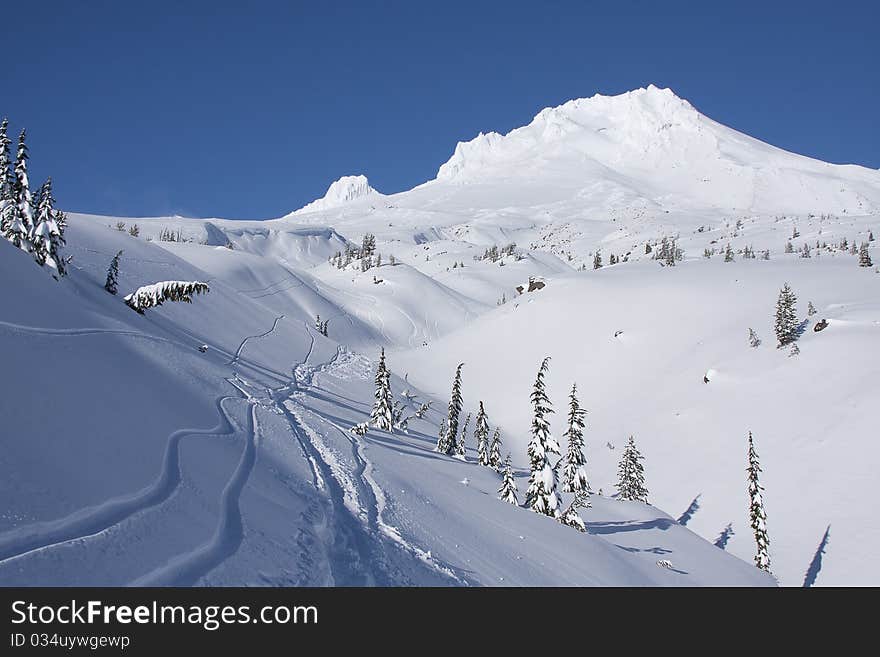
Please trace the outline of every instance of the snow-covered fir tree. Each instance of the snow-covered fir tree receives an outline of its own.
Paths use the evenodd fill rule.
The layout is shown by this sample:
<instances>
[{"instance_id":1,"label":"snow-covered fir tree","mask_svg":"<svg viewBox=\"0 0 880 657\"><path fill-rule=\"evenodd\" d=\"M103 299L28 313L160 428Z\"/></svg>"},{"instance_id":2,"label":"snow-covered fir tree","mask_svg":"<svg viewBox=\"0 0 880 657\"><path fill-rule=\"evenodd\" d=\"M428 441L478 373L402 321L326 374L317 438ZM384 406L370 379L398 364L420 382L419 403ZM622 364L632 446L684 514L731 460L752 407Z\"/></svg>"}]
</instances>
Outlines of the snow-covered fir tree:
<instances>
[{"instance_id":1,"label":"snow-covered fir tree","mask_svg":"<svg viewBox=\"0 0 880 657\"><path fill-rule=\"evenodd\" d=\"M107 271L107 274L104 287L106 291L113 295L117 294L118 288L118 280L119 262L123 251L119 250L111 261Z\"/></svg>"},{"instance_id":2,"label":"snow-covered fir tree","mask_svg":"<svg viewBox=\"0 0 880 657\"><path fill-rule=\"evenodd\" d=\"M598 251L596 251L593 261L593 269L598 269L602 267L602 262L601 253Z\"/></svg>"},{"instance_id":3,"label":"snow-covered fir tree","mask_svg":"<svg viewBox=\"0 0 880 657\"><path fill-rule=\"evenodd\" d=\"M53 199L51 177L43 184L38 195L38 202L32 241L35 259L38 264L47 268L56 279L65 274L65 263L60 251L64 241L61 231L56 221L56 213Z\"/></svg>"},{"instance_id":4,"label":"snow-covered fir tree","mask_svg":"<svg viewBox=\"0 0 880 657\"><path fill-rule=\"evenodd\" d=\"M580 490L575 495L570 505L563 511L559 517L561 523L576 529L581 532L586 532L586 527L584 522L577 511L582 508L590 508L591 505L589 497L589 492L586 490Z\"/></svg>"},{"instance_id":5,"label":"snow-covered fir tree","mask_svg":"<svg viewBox=\"0 0 880 657\"><path fill-rule=\"evenodd\" d=\"M8 224L12 221L14 180L11 167L10 149L11 141L8 136L8 119L4 118L0 126L0 235L7 237Z\"/></svg>"},{"instance_id":6,"label":"snow-covered fir tree","mask_svg":"<svg viewBox=\"0 0 880 657\"><path fill-rule=\"evenodd\" d=\"M140 314L144 314L144 310L162 305L166 301L192 303L192 294L209 293L209 287L207 283L196 281L164 281L141 287L123 299L127 305Z\"/></svg>"},{"instance_id":7,"label":"snow-covered fir tree","mask_svg":"<svg viewBox=\"0 0 880 657\"><path fill-rule=\"evenodd\" d=\"M729 243L728 243L725 249L725 253L724 262L734 262L734 256L733 251Z\"/></svg>"},{"instance_id":8,"label":"snow-covered fir tree","mask_svg":"<svg viewBox=\"0 0 880 657\"><path fill-rule=\"evenodd\" d=\"M314 325L314 329L320 333L321 333L322 325L321 319L319 314L316 314L315 322Z\"/></svg>"},{"instance_id":9,"label":"snow-covered fir tree","mask_svg":"<svg viewBox=\"0 0 880 657\"><path fill-rule=\"evenodd\" d=\"M786 254L790 254L794 253L794 249L793 245L791 241L788 241L785 246L784 251Z\"/></svg>"},{"instance_id":10,"label":"snow-covered fir tree","mask_svg":"<svg viewBox=\"0 0 880 657\"><path fill-rule=\"evenodd\" d=\"M382 347L375 377L374 405L371 410L370 419L370 424L379 429L393 433L394 418L393 413L393 397L390 382L390 374L386 366L384 349Z\"/></svg>"},{"instance_id":11,"label":"snow-covered fir tree","mask_svg":"<svg viewBox=\"0 0 880 657\"><path fill-rule=\"evenodd\" d=\"M560 455L558 442L551 436L548 415L554 412L550 401L546 393L544 377L549 368L550 357L546 357L542 362L530 397L533 413L531 432L532 437L528 447L528 454L530 462L530 476L526 499L526 505L536 512L555 517L559 515L561 502L557 489L556 472L550 462L550 454Z\"/></svg>"},{"instance_id":12,"label":"snow-covered fir tree","mask_svg":"<svg viewBox=\"0 0 880 657\"><path fill-rule=\"evenodd\" d=\"M489 441L489 430L488 419L484 409L484 403L480 400L478 414L476 420L476 426L474 434L477 444L478 464L485 466L490 465Z\"/></svg>"},{"instance_id":13,"label":"snow-covered fir tree","mask_svg":"<svg viewBox=\"0 0 880 657\"><path fill-rule=\"evenodd\" d=\"M755 558L756 567L769 572L770 568L769 545L769 537L767 532L766 517L762 495L763 488L759 482L759 475L761 471L751 432L749 432L748 467L748 486L750 502L750 522L755 538L757 548Z\"/></svg>"},{"instance_id":14,"label":"snow-covered fir tree","mask_svg":"<svg viewBox=\"0 0 880 657\"><path fill-rule=\"evenodd\" d=\"M466 460L466 443L467 433L471 417L471 413L468 413L465 420L456 442L456 458L462 460Z\"/></svg>"},{"instance_id":15,"label":"snow-covered fir tree","mask_svg":"<svg viewBox=\"0 0 880 657\"><path fill-rule=\"evenodd\" d=\"M618 499L634 501L648 502L648 493L645 483L644 470L641 462L644 458L636 447L633 436L630 436L618 467Z\"/></svg>"},{"instance_id":16,"label":"snow-covered fir tree","mask_svg":"<svg viewBox=\"0 0 880 657\"><path fill-rule=\"evenodd\" d=\"M750 346L754 348L758 347L761 343L761 341L754 329L749 328L749 342Z\"/></svg>"},{"instance_id":17,"label":"snow-covered fir tree","mask_svg":"<svg viewBox=\"0 0 880 657\"><path fill-rule=\"evenodd\" d=\"M27 170L28 150L26 144L26 131L22 130L20 136L14 171L15 177L12 201L13 205L10 219L7 226L6 236L15 246L29 253L33 251L31 239L33 228L33 208Z\"/></svg>"},{"instance_id":18,"label":"snow-covered fir tree","mask_svg":"<svg viewBox=\"0 0 880 657\"><path fill-rule=\"evenodd\" d=\"M564 461L562 476L563 484L562 488L563 492L575 493L588 490L588 483L585 465L586 461L583 453L584 443L583 431L585 426L584 417L586 411L581 408L578 400L576 384L573 384L570 394L569 400L568 427L564 435L568 441L568 446Z\"/></svg>"},{"instance_id":19,"label":"snow-covered fir tree","mask_svg":"<svg viewBox=\"0 0 880 657\"><path fill-rule=\"evenodd\" d=\"M811 301L808 302L807 312L808 316L812 316L818 313Z\"/></svg>"},{"instance_id":20,"label":"snow-covered fir tree","mask_svg":"<svg viewBox=\"0 0 880 657\"><path fill-rule=\"evenodd\" d=\"M499 470L501 465L501 454L500 452L502 444L500 429L496 427L491 440L489 455L489 466Z\"/></svg>"},{"instance_id":21,"label":"snow-covered fir tree","mask_svg":"<svg viewBox=\"0 0 880 657\"><path fill-rule=\"evenodd\" d=\"M516 486L511 465L511 456L508 454L504 462L503 469L503 477L502 484L498 491L499 493L499 499L514 505L518 505L517 492Z\"/></svg>"},{"instance_id":22,"label":"snow-covered fir tree","mask_svg":"<svg viewBox=\"0 0 880 657\"><path fill-rule=\"evenodd\" d=\"M874 266L868 250L868 242L864 242L860 245L859 252L859 258L858 262L860 267L869 267Z\"/></svg>"},{"instance_id":23,"label":"snow-covered fir tree","mask_svg":"<svg viewBox=\"0 0 880 657\"><path fill-rule=\"evenodd\" d=\"M775 318L774 329L780 347L787 345L794 341L797 336L796 297L788 283L785 283L778 296Z\"/></svg>"},{"instance_id":24,"label":"snow-covered fir tree","mask_svg":"<svg viewBox=\"0 0 880 657\"><path fill-rule=\"evenodd\" d=\"M462 407L461 384L461 371L464 363L460 363L457 367L452 387L451 397L448 406L446 421L446 430L439 437L437 451L446 454L453 455L455 448L459 425L459 418Z\"/></svg>"}]
</instances>

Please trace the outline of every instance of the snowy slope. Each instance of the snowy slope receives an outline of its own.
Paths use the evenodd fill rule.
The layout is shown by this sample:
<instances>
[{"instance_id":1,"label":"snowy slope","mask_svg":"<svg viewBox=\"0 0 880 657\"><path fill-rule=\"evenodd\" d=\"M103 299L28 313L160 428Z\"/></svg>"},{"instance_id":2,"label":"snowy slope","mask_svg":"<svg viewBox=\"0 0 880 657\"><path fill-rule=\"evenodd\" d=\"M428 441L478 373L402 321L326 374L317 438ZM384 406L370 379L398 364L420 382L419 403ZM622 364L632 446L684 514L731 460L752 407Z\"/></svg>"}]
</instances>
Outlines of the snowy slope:
<instances>
[{"instance_id":1,"label":"snowy slope","mask_svg":"<svg viewBox=\"0 0 880 657\"><path fill-rule=\"evenodd\" d=\"M408 437L374 432L356 441L346 428L363 419L369 408L373 363L319 336L302 322L280 316L216 279L210 293L187 305L168 304L140 317L102 289L101 266L122 248L121 291L155 278L206 279L211 277L160 247L93 222L74 220L68 234L76 264L68 278L56 284L9 244L0 243L0 268L5 280L23 280L21 288L4 288L0 321L4 382L3 499L7 501L0 529L0 581L4 584L646 584L771 584L764 574L712 547L653 508L598 502L589 517L597 532L589 537L494 499L497 476L483 468L439 456L427 449L424 436L436 433L436 417L415 426ZM497 514L498 529L473 533L475 525ZM674 571L656 566L658 553L673 561ZM472 516L460 517L469 505L481 510ZM225 257L223 247L198 246ZM203 342L210 346L204 355L195 348Z\"/></svg>"},{"instance_id":2,"label":"snowy slope","mask_svg":"<svg viewBox=\"0 0 880 657\"><path fill-rule=\"evenodd\" d=\"M0 277L23 284L0 287L0 351L5 373L0 405L5 435L29 437L5 443L0 484L8 504L0 521L0 584L204 584L763 585L775 582L753 567L745 491L745 440L752 430L764 470L773 573L786 585L815 584L865 584L880 580L871 558L880 541L869 510L876 424L880 276L839 245L864 242L880 229L880 171L832 165L782 151L716 123L667 90L650 87L614 97L595 96L540 111L532 123L503 136L491 132L459 145L435 179L406 192L382 196L361 176L339 179L323 198L285 217L266 221L70 216L67 253L74 256L70 277L55 283L19 252L0 241ZM513 458L521 501L524 497L529 388L543 356L553 356L548 388L557 408L552 429L560 436L565 394L576 379L587 410L587 468L595 492L586 535L498 500L495 472L433 452L455 364L464 361L465 411L483 399ZM395 393L407 388L433 407L403 435L373 430L358 439L347 430L369 414L378 348L387 348ZM820 314L810 318L796 357L775 348L771 329L776 293L787 280L798 295L800 317L811 300ZM120 298L141 285L163 280L206 280L212 291L188 304L168 304L138 316ZM644 452L652 507L611 498L622 443L632 433ZM362 272L358 260L341 269L330 260L372 233L383 264ZM674 238L686 258L671 269L651 259L661 237ZM119 297L102 290L108 262L122 249ZM625 261L592 271L595 252ZM770 251L770 261L742 259L745 247ZM785 253L788 240L797 251L809 244L812 258ZM747 345L749 326L764 340L756 350ZM314 330L316 315L329 322L327 338ZM809 327L822 316L832 323L820 334ZM730 264L719 253L729 243L737 256ZM816 549L830 524L824 556ZM518 295L532 280L545 287Z\"/></svg>"}]
</instances>

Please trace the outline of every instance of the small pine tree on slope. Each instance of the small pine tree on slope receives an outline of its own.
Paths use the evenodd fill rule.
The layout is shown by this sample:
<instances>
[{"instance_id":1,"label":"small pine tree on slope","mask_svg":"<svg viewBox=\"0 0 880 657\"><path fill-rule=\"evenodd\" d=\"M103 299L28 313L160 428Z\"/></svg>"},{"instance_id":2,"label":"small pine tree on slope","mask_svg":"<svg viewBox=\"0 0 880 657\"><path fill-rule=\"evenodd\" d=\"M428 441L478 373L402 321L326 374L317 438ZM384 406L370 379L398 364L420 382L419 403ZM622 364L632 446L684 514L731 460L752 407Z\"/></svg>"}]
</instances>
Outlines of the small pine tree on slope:
<instances>
[{"instance_id":1,"label":"small pine tree on slope","mask_svg":"<svg viewBox=\"0 0 880 657\"><path fill-rule=\"evenodd\" d=\"M509 453L504 461L503 478L502 484L499 490L499 499L514 505L518 505L517 493L516 486L511 466L511 459Z\"/></svg>"},{"instance_id":2,"label":"small pine tree on slope","mask_svg":"<svg viewBox=\"0 0 880 657\"><path fill-rule=\"evenodd\" d=\"M20 135L15 167L15 180L12 200L13 204L11 216L7 229L7 238L17 247L27 252L32 252L31 234L33 230L33 223L32 200L27 171L28 150L25 142L27 133L23 130Z\"/></svg>"},{"instance_id":3,"label":"small pine tree on slope","mask_svg":"<svg viewBox=\"0 0 880 657\"><path fill-rule=\"evenodd\" d=\"M393 433L393 404L392 393L390 383L390 374L386 367L384 348L381 351L380 358L375 377L375 388L374 395L375 399L370 416L370 424L379 429Z\"/></svg>"},{"instance_id":4,"label":"small pine tree on slope","mask_svg":"<svg viewBox=\"0 0 880 657\"><path fill-rule=\"evenodd\" d=\"M496 427L496 428L491 441L489 456L489 465L497 470L500 470L502 463L501 461L500 450L502 443L500 429Z\"/></svg>"},{"instance_id":5,"label":"small pine tree on slope","mask_svg":"<svg viewBox=\"0 0 880 657\"><path fill-rule=\"evenodd\" d=\"M634 438L630 436L618 467L618 499L648 503L648 493L645 482L643 465L639 462L644 458L635 445Z\"/></svg>"},{"instance_id":6,"label":"small pine tree on slope","mask_svg":"<svg viewBox=\"0 0 880 657\"><path fill-rule=\"evenodd\" d=\"M60 252L63 241L61 231L56 221L56 213L53 207L54 199L52 192L51 177L43 185L38 196L39 200L33 234L33 244L35 261L40 265L47 267L56 279L65 274L65 264Z\"/></svg>"},{"instance_id":7,"label":"small pine tree on slope","mask_svg":"<svg viewBox=\"0 0 880 657\"><path fill-rule=\"evenodd\" d=\"M583 435L585 410L581 409L576 395L577 389L575 384L571 388L568 421L568 428L564 435L569 442L562 474L563 482L562 491L572 493L577 493L581 491L588 491L588 482L585 468L586 460L583 453L584 442Z\"/></svg>"},{"instance_id":8,"label":"small pine tree on slope","mask_svg":"<svg viewBox=\"0 0 880 657\"><path fill-rule=\"evenodd\" d=\"M789 285L785 283L779 294L777 302L774 327L775 333L780 347L787 345L794 341L796 337L797 328L796 307L796 297Z\"/></svg>"},{"instance_id":9,"label":"small pine tree on slope","mask_svg":"<svg viewBox=\"0 0 880 657\"><path fill-rule=\"evenodd\" d=\"M440 434L437 447L438 452L450 455L454 452L458 430L459 417L462 408L461 385L461 370L464 363L460 363L457 367L453 383L451 397L448 406L448 411L446 421L446 430Z\"/></svg>"},{"instance_id":10,"label":"small pine tree on slope","mask_svg":"<svg viewBox=\"0 0 880 657\"><path fill-rule=\"evenodd\" d=\"M860 245L859 252L859 267L869 267L874 266L868 250L868 242L864 242Z\"/></svg>"},{"instance_id":11,"label":"small pine tree on slope","mask_svg":"<svg viewBox=\"0 0 880 657\"><path fill-rule=\"evenodd\" d=\"M549 368L550 357L543 360L536 379L531 397L533 416L531 432L532 438L528 447L528 454L530 461L530 475L526 501L526 505L536 512L556 518L560 512L561 501L556 488L556 473L549 460L551 454L559 455L560 451L557 441L551 436L549 422L546 416L553 412L551 403L546 393L544 377Z\"/></svg>"},{"instance_id":12,"label":"small pine tree on slope","mask_svg":"<svg viewBox=\"0 0 880 657\"><path fill-rule=\"evenodd\" d=\"M487 416L484 409L484 403L480 400L478 414L476 420L476 426L474 434L477 443L478 461L480 465L486 466L490 465L489 444L489 428Z\"/></svg>"},{"instance_id":13,"label":"small pine tree on slope","mask_svg":"<svg viewBox=\"0 0 880 657\"><path fill-rule=\"evenodd\" d=\"M121 249L113 258L108 268L104 289L108 292L113 295L117 294L118 288L118 277L119 261L123 252Z\"/></svg>"},{"instance_id":14,"label":"small pine tree on slope","mask_svg":"<svg viewBox=\"0 0 880 657\"><path fill-rule=\"evenodd\" d=\"M14 179L12 175L10 153L11 140L7 137L8 119L4 118L0 126L0 235L7 236L8 223L12 220Z\"/></svg>"},{"instance_id":15,"label":"small pine tree on slope","mask_svg":"<svg viewBox=\"0 0 880 657\"><path fill-rule=\"evenodd\" d=\"M471 418L471 414L468 413L457 440L455 457L461 460L466 460L466 438L469 425Z\"/></svg>"},{"instance_id":16,"label":"small pine tree on slope","mask_svg":"<svg viewBox=\"0 0 880 657\"><path fill-rule=\"evenodd\" d=\"M754 533L757 547L755 563L758 568L769 572L770 568L769 547L769 538L767 532L765 511L761 492L763 488L759 482L759 475L761 471L751 432L749 431L748 474L750 505L750 523Z\"/></svg>"}]
</instances>

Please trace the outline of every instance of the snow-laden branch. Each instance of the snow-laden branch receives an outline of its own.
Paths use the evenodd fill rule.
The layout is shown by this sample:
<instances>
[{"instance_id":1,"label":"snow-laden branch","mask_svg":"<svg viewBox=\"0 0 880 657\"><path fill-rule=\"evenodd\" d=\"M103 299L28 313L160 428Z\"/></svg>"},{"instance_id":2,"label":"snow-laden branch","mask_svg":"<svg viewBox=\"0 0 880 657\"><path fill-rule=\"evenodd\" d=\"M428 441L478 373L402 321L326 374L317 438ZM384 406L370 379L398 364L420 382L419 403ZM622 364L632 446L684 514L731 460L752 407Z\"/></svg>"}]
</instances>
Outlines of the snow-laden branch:
<instances>
[{"instance_id":1,"label":"snow-laden branch","mask_svg":"<svg viewBox=\"0 0 880 657\"><path fill-rule=\"evenodd\" d=\"M134 292L123 298L126 304L140 314L144 314L145 309L158 306L167 301L179 301L191 303L193 294L209 293L209 287L207 283L196 281L163 281L140 287Z\"/></svg>"}]
</instances>

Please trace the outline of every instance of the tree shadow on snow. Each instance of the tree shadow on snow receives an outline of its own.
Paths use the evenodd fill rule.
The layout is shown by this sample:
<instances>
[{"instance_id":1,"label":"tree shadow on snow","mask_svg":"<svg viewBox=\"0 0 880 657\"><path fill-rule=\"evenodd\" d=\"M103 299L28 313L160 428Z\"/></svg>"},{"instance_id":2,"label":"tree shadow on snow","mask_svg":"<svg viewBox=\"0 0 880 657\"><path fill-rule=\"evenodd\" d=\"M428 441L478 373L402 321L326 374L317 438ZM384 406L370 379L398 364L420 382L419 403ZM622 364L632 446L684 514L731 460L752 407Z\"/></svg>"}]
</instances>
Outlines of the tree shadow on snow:
<instances>
[{"instance_id":1,"label":"tree shadow on snow","mask_svg":"<svg viewBox=\"0 0 880 657\"><path fill-rule=\"evenodd\" d=\"M673 525L677 524L675 521L668 518L655 518L657 519L642 521L619 521L587 522L586 525L588 533L593 534L611 534L623 532L637 531L653 529L658 529L664 531Z\"/></svg>"},{"instance_id":2,"label":"tree shadow on snow","mask_svg":"<svg viewBox=\"0 0 880 657\"><path fill-rule=\"evenodd\" d=\"M823 536L805 575L803 587L807 588L812 587L815 583L822 566L823 555L826 549L830 535L830 523L827 527Z\"/></svg>"},{"instance_id":3,"label":"tree shadow on snow","mask_svg":"<svg viewBox=\"0 0 880 657\"><path fill-rule=\"evenodd\" d=\"M722 531L719 535L714 542L715 546L723 550L725 549L730 539L735 533L732 527L732 523L728 523L728 524Z\"/></svg>"},{"instance_id":4,"label":"tree shadow on snow","mask_svg":"<svg viewBox=\"0 0 880 657\"><path fill-rule=\"evenodd\" d=\"M678 523L684 526L691 520L693 516L700 508L699 501L701 494L698 494L693 500L688 507L677 520Z\"/></svg>"}]
</instances>

